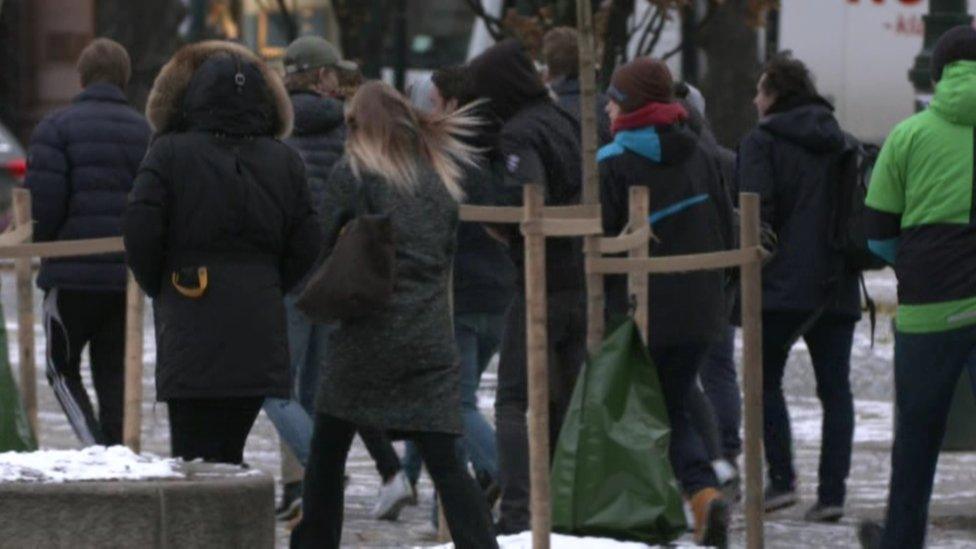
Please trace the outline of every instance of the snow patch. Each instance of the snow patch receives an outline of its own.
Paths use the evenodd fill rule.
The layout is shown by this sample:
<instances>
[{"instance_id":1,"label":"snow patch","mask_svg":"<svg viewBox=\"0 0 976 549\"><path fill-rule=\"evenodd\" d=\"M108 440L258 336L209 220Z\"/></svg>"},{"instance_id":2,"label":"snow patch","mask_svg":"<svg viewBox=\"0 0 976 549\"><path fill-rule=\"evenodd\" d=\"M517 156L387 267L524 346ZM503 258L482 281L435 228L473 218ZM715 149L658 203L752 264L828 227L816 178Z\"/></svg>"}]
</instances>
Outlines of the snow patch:
<instances>
[{"instance_id":1,"label":"snow patch","mask_svg":"<svg viewBox=\"0 0 976 549\"><path fill-rule=\"evenodd\" d=\"M125 446L92 446L81 450L45 450L33 452L12 452L0 453L0 482L39 482L54 483L87 481L120 480L176 479L186 477L180 470L179 460L160 458L151 454L137 455Z\"/></svg>"},{"instance_id":2,"label":"snow patch","mask_svg":"<svg viewBox=\"0 0 976 549\"><path fill-rule=\"evenodd\" d=\"M550 546L554 549L648 549L653 547L642 543L617 541L612 539L588 537L576 537L552 533L550 539ZM498 538L499 549L532 549L532 538L531 531L512 536L502 536ZM454 549L454 544L440 545L432 549ZM669 548L692 547L679 545L668 545Z\"/></svg>"}]
</instances>

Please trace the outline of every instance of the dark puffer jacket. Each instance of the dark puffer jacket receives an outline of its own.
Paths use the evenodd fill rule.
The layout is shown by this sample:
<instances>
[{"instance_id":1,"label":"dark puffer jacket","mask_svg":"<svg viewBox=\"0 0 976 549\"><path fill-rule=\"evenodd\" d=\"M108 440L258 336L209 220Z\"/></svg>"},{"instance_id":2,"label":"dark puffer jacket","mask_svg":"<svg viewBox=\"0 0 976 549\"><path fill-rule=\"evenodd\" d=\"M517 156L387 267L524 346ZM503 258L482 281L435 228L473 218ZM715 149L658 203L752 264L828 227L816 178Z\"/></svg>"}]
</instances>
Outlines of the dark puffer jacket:
<instances>
[{"instance_id":1,"label":"dark puffer jacket","mask_svg":"<svg viewBox=\"0 0 976 549\"><path fill-rule=\"evenodd\" d=\"M138 174L123 225L128 261L141 287L154 301L157 347L157 399L262 396L287 397L291 393L283 295L301 279L316 259L322 237L305 179L303 164L297 152L272 136L287 134L291 124L291 106L279 78L245 48L225 42L205 42L182 48L162 70L151 93L147 113L158 134ZM199 268L207 268L207 285L201 297L187 296L178 290L173 275L190 271L182 287L198 287L194 275Z\"/></svg>"},{"instance_id":2,"label":"dark puffer jacket","mask_svg":"<svg viewBox=\"0 0 976 549\"><path fill-rule=\"evenodd\" d=\"M120 236L122 215L140 162L145 155L151 130L145 119L129 105L122 90L109 83L93 83L74 99L73 105L45 117L35 129L29 150L29 162L25 186L31 191L35 241L71 240ZM123 291L126 285L126 270L122 253L93 256L43 260L37 283L44 291L54 287L91 291Z\"/></svg>"},{"instance_id":3,"label":"dark puffer jacket","mask_svg":"<svg viewBox=\"0 0 976 549\"><path fill-rule=\"evenodd\" d=\"M700 138L687 125L674 125L617 132L614 143L600 149L599 160L604 227L608 234L619 234L628 222L629 186L645 186L650 188L650 220L656 239L650 243L649 256L656 257L713 252L732 248L732 216L731 203L721 180L717 164ZM650 305L649 346L656 347L713 342L724 333L728 320L724 273L720 271L650 275L648 288ZM625 276L607 277L607 309L613 314L627 314L629 306Z\"/></svg>"},{"instance_id":4,"label":"dark puffer jacket","mask_svg":"<svg viewBox=\"0 0 976 549\"><path fill-rule=\"evenodd\" d=\"M580 80L575 77L563 77L551 83L550 87L558 97L558 101L560 106L580 121ZM598 93L596 97L596 113L598 142L601 147L612 140L610 129L610 122L606 110L608 99L604 94Z\"/></svg>"},{"instance_id":5,"label":"dark puffer jacket","mask_svg":"<svg viewBox=\"0 0 976 549\"><path fill-rule=\"evenodd\" d=\"M818 96L794 101L762 119L757 127L745 137L740 146L737 168L738 187L743 192L756 192L762 196L762 220L770 225L779 238L776 253L763 270L763 309L771 311L814 311L826 304L826 311L860 318L860 307L857 277L841 268L838 257L831 251L828 237L830 209L830 193L836 186L835 164L844 145L844 136L827 102Z\"/></svg>"},{"instance_id":6,"label":"dark puffer jacket","mask_svg":"<svg viewBox=\"0 0 976 549\"><path fill-rule=\"evenodd\" d=\"M305 163L306 175L312 194L312 199L317 211L322 211L326 183L333 167L343 154L346 135L343 107L342 103L335 99L322 97L312 91L298 91L290 94L295 119L292 135L284 141L297 150Z\"/></svg>"}]
</instances>

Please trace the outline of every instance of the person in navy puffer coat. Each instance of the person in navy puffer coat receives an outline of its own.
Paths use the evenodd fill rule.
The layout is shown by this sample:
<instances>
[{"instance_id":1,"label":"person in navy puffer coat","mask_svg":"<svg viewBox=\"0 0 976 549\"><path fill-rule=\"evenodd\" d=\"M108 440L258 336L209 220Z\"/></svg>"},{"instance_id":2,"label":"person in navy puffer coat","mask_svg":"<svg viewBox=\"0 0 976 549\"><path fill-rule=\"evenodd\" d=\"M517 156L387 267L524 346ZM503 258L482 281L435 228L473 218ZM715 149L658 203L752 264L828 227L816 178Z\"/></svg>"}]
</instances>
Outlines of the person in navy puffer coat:
<instances>
[{"instance_id":1,"label":"person in navy puffer coat","mask_svg":"<svg viewBox=\"0 0 976 549\"><path fill-rule=\"evenodd\" d=\"M123 91L132 73L128 53L119 43L102 38L94 40L81 54L77 66L83 90L67 108L47 115L34 130L29 149L26 185L32 196L35 241L71 240L121 236L121 220L135 175L149 144L150 128L144 117L130 106ZM48 344L47 377L77 436L85 444L121 444L122 432L126 268L123 253L43 260L37 284L45 292L44 313ZM97 419L80 377L81 352L86 345L90 345L92 376L98 399Z\"/></svg>"}]
</instances>

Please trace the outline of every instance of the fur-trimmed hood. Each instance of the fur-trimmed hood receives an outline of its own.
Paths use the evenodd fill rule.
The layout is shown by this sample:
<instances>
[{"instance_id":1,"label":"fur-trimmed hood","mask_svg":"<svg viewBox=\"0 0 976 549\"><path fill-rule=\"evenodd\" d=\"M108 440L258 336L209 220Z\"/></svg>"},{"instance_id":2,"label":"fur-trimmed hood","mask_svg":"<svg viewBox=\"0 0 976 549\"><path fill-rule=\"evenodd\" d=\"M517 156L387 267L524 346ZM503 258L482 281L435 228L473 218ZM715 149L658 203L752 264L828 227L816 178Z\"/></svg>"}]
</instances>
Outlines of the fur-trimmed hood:
<instances>
[{"instance_id":1,"label":"fur-trimmed hood","mask_svg":"<svg viewBox=\"0 0 976 549\"><path fill-rule=\"evenodd\" d=\"M234 134L265 134L283 138L291 133L294 119L291 102L280 77L264 62L244 46L227 41L206 41L186 46L178 50L157 76L147 102L146 116L157 134L191 130L203 130Z\"/></svg>"}]
</instances>

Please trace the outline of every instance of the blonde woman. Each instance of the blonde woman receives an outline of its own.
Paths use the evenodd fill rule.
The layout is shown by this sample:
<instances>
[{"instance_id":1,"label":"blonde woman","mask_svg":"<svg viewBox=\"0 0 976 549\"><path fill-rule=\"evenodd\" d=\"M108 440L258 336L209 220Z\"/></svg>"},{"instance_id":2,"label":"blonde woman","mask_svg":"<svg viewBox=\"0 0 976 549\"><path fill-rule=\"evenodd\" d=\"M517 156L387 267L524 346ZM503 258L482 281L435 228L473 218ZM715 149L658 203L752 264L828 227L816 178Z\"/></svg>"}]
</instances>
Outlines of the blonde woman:
<instances>
[{"instance_id":1,"label":"blonde woman","mask_svg":"<svg viewBox=\"0 0 976 549\"><path fill-rule=\"evenodd\" d=\"M457 547L497 547L491 532L488 509L475 482L457 458L455 443L462 430L458 358L454 343L447 287L455 248L462 165L470 164L475 151L456 138L470 133L475 121L463 114L435 116L417 112L406 99L385 83L371 82L362 86L346 107L346 117L349 130L345 156L330 176L323 215L327 254L363 192L372 211L391 215L396 246L396 282L393 297L383 313L356 320L343 321L331 338L318 396L312 447L306 471L302 521L292 534L291 547L339 548L342 528L344 464L357 426L379 428L416 442L444 504L447 522Z\"/></svg>"}]
</instances>

